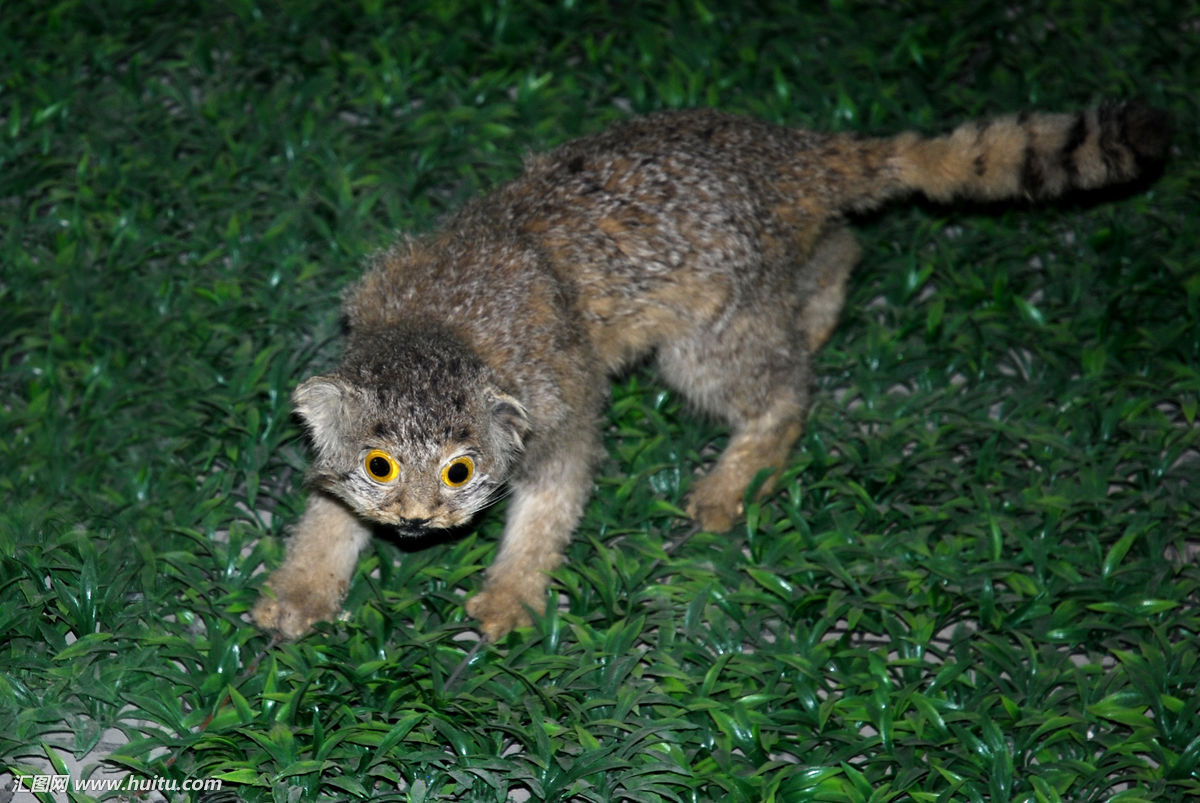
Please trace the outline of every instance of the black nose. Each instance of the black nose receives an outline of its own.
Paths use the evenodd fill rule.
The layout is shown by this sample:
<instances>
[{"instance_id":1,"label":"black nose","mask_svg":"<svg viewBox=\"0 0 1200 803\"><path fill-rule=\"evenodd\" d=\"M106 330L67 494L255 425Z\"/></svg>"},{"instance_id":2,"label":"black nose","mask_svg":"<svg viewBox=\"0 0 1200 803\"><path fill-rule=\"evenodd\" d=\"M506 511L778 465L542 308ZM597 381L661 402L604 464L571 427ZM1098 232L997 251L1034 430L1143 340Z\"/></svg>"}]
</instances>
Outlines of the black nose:
<instances>
[{"instance_id":1,"label":"black nose","mask_svg":"<svg viewBox=\"0 0 1200 803\"><path fill-rule=\"evenodd\" d=\"M402 518L398 523L398 527L403 530L414 531L421 531L427 529L429 525L429 518Z\"/></svg>"}]
</instances>

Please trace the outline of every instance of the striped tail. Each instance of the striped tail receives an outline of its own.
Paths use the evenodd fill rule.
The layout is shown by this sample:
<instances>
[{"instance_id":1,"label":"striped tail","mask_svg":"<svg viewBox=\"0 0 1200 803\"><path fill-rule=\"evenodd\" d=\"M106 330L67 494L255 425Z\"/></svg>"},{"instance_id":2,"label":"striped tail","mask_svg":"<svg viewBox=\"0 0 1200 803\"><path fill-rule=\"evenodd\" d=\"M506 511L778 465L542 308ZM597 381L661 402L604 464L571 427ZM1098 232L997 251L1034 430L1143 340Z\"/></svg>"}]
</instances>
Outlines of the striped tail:
<instances>
[{"instance_id":1,"label":"striped tail","mask_svg":"<svg viewBox=\"0 0 1200 803\"><path fill-rule=\"evenodd\" d=\"M945 201L957 198L992 200L1021 197L1036 199L1055 197L1070 191L1090 189L1134 180L1163 161L1171 139L1167 113L1135 102L1107 104L1073 114L1051 113L1026 113L964 123L946 136L925 137L909 132L884 141L891 146L886 162L893 192L920 191L931 199Z\"/></svg>"}]
</instances>

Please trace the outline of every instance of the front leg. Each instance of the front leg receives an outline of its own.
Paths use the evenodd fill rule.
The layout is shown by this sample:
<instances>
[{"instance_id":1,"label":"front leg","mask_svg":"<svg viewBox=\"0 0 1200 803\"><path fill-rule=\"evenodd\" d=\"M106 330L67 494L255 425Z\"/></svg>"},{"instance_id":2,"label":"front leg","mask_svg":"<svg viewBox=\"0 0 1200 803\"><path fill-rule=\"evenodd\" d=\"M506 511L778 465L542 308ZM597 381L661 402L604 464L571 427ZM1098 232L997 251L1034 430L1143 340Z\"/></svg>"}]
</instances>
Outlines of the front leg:
<instances>
[{"instance_id":1,"label":"front leg","mask_svg":"<svg viewBox=\"0 0 1200 803\"><path fill-rule=\"evenodd\" d=\"M323 493L314 491L309 497L305 512L297 523L289 543L285 561L266 581L266 590L253 609L251 615L258 626L291 639L304 635L315 622L333 619L338 613L356 567L358 556L371 537L371 529L339 501Z\"/></svg>"},{"instance_id":2,"label":"front leg","mask_svg":"<svg viewBox=\"0 0 1200 803\"><path fill-rule=\"evenodd\" d=\"M496 559L487 571L484 589L467 603L467 613L480 621L480 630L487 641L495 643L515 627L531 624L528 608L538 611L544 609L547 573L562 563L566 546L580 518L591 487L593 450L567 438L562 441L566 447L542 458L524 478L515 481L505 529Z\"/></svg>"}]
</instances>

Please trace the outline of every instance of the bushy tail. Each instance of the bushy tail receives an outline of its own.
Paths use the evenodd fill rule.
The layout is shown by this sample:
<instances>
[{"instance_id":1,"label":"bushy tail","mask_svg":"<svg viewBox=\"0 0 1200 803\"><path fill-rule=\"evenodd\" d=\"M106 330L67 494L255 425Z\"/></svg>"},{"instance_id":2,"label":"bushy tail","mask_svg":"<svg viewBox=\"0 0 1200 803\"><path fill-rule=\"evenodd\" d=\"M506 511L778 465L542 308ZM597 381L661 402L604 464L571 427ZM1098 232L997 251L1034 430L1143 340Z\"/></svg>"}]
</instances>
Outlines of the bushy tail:
<instances>
[{"instance_id":1,"label":"bushy tail","mask_svg":"<svg viewBox=\"0 0 1200 803\"><path fill-rule=\"evenodd\" d=\"M891 179L883 197L861 198L867 207L896 194L918 191L935 200L946 201L957 198L992 200L1020 197L1035 199L1055 197L1073 190L1090 189L1134 180L1164 159L1171 138L1167 113L1135 102L1107 104L1074 114L1052 113L1025 113L965 123L946 135L928 138L909 132L881 142L885 151L885 172Z\"/></svg>"}]
</instances>

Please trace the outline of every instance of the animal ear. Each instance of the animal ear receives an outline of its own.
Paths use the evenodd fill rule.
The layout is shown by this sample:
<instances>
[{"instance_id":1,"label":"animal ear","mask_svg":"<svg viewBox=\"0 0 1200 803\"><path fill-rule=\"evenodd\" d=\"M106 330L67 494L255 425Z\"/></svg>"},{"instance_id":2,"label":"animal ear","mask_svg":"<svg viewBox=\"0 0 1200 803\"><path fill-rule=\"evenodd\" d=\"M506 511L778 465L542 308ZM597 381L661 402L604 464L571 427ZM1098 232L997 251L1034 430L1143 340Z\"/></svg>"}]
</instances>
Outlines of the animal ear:
<instances>
[{"instance_id":1,"label":"animal ear","mask_svg":"<svg viewBox=\"0 0 1200 803\"><path fill-rule=\"evenodd\" d=\"M292 400L297 414L304 420L319 454L326 457L331 456L343 439L344 425L347 420L354 393L352 388L342 380L331 376L315 376L301 383L292 394Z\"/></svg>"},{"instance_id":2,"label":"animal ear","mask_svg":"<svg viewBox=\"0 0 1200 803\"><path fill-rule=\"evenodd\" d=\"M530 430L530 422L526 408L516 399L495 389L490 389L489 395L492 417L510 434L514 448L518 450L524 449L524 441Z\"/></svg>"}]
</instances>

